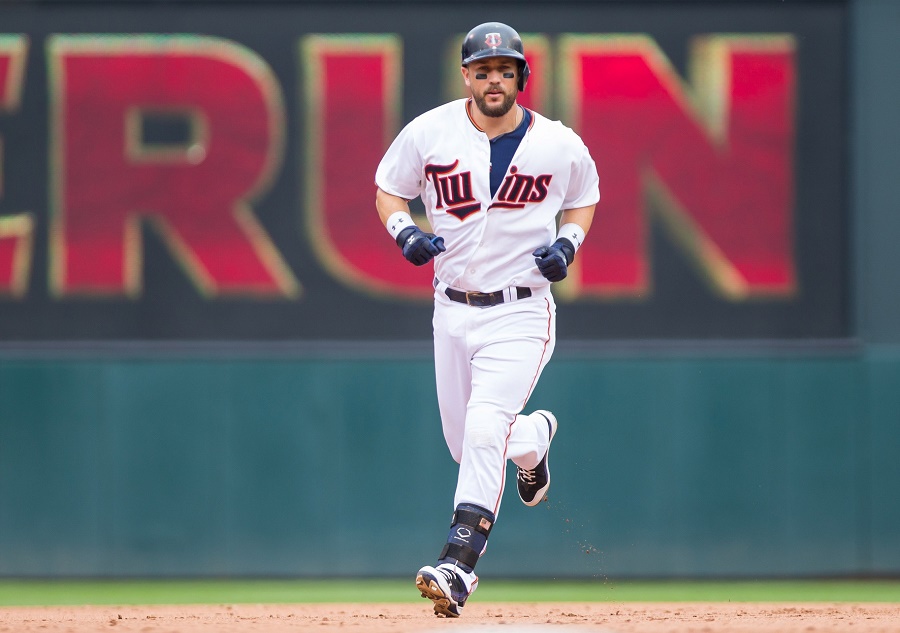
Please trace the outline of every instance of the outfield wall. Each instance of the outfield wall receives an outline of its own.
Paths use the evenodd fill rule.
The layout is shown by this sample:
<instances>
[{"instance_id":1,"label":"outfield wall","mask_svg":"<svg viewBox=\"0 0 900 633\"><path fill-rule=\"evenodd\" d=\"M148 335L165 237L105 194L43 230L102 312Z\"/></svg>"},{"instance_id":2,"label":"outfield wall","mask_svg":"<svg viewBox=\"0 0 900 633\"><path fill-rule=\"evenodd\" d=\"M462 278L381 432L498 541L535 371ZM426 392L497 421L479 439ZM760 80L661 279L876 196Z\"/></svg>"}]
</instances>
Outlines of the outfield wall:
<instances>
[{"instance_id":1,"label":"outfield wall","mask_svg":"<svg viewBox=\"0 0 900 633\"><path fill-rule=\"evenodd\" d=\"M234 576L405 575L439 552L450 517L455 470L440 435L427 334L429 307L402 287L368 294L354 284L379 270L350 268L340 241L313 255L309 237L328 235L328 227L305 220L296 240L297 218L280 210L316 203L294 187L310 181L308 143L297 141L314 105L294 93L309 88L310 61L298 61L297 36L307 29L281 21L273 35L233 20L232 10L201 3L106 3L104 33L137 30L131 10L179 33L207 31L262 52L280 82L281 98L260 89L261 103L283 103L281 168L256 204L262 225L289 273L247 281L255 290L242 293L237 280L198 273L195 259L173 246L171 231L150 218L142 249L143 277L93 279L89 248L82 268L62 268L54 218L68 208L55 134L66 128L47 91L66 91L59 64L75 39L46 41L51 34L97 31L86 4L33 2L0 7L1 53L29 54L19 100L8 78L0 121L4 173L0 213L0 260L20 263L0 270L0 563L1 576ZM598 295L560 301L560 345L533 397L533 405L553 409L562 421L554 452L551 503L525 509L508 488L496 531L479 569L485 574L611 577L861 575L900 575L900 253L900 219L894 173L900 160L900 127L895 120L900 64L900 7L891 0L793 3L757 3L743 15L754 32L797 33L801 76L822 56L830 62L799 83L793 292L734 298L704 284L665 233L653 228L649 250L656 272L649 298L609 299L601 278ZM696 33L738 30L728 7L688 2L685 17L675 1L624 8L620 2L596 3L597 22L625 27L645 23L668 55ZM147 116L139 133L145 148L181 143L183 121ZM404 91L401 121L435 97L443 79L411 72L429 88ZM399 24L406 50L427 49L427 33ZM343 28L332 7L315 19L331 33ZM375 38L375 50L392 60L392 42ZM542 27L572 33L571 21L561 18ZM272 16L291 12L292 3L267 3ZM30 267L10 254L29 244ZM458 30L470 16L455 16L445 30ZM389 21L373 9L363 19ZM249 76L260 67L241 58Z\"/></svg>"},{"instance_id":2,"label":"outfield wall","mask_svg":"<svg viewBox=\"0 0 900 633\"><path fill-rule=\"evenodd\" d=\"M0 379L11 392L3 397L0 415L18 424L5 428L0 453L2 564L6 574L127 575L258 575L404 574L439 551L451 510L455 468L441 441L429 361L333 360L132 360L5 361ZM533 398L539 406L551 403L562 422L553 455L553 491L549 505L525 509L510 488L483 568L502 574L597 575L811 575L895 573L900 564L896 496L900 357L848 354L777 358L706 358L690 354L667 358L617 356L598 360L556 359Z\"/></svg>"}]
</instances>

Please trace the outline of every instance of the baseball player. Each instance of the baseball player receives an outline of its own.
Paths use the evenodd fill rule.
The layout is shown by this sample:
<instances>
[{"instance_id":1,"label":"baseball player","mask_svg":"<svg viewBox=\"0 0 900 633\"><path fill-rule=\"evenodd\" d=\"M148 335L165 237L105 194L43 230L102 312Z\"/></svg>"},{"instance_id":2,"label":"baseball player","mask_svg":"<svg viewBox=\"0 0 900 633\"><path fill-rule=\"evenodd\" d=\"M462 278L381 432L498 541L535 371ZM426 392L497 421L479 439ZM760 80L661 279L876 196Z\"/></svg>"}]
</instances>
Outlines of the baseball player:
<instances>
[{"instance_id":1,"label":"baseball player","mask_svg":"<svg viewBox=\"0 0 900 633\"><path fill-rule=\"evenodd\" d=\"M418 116L403 129L386 152L376 171L376 206L380 217L410 263L420 266L434 260L434 346L437 395L445 440L459 468L450 533L435 565L422 566L415 579L422 596L433 601L436 616L457 617L479 581L474 571L496 520L504 488L507 459L516 464L518 495L528 507L542 502L550 484L548 452L558 424L550 411L522 412L555 347L556 310L549 284L563 279L589 229L600 194L596 166L582 140L571 129L517 104L517 94L525 89L530 73L518 32L503 23L491 22L472 28L461 45L461 74L472 97L453 101ZM431 231L415 225L407 202L418 196L423 200Z\"/></svg>"}]
</instances>

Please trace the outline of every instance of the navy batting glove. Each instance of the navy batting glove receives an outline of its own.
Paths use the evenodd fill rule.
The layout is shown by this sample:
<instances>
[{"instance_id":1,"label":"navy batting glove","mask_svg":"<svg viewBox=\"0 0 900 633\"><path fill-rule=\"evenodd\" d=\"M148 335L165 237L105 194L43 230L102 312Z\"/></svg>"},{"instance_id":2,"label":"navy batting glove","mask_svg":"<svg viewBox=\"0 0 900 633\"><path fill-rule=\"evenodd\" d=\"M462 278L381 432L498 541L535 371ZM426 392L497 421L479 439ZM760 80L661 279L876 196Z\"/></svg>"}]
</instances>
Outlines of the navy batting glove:
<instances>
[{"instance_id":1,"label":"navy batting glove","mask_svg":"<svg viewBox=\"0 0 900 633\"><path fill-rule=\"evenodd\" d=\"M402 251L405 258L416 266L421 266L432 260L438 254L446 250L443 238L431 233L427 233L415 226L406 228L398 234L396 240Z\"/></svg>"},{"instance_id":2,"label":"navy batting glove","mask_svg":"<svg viewBox=\"0 0 900 633\"><path fill-rule=\"evenodd\" d=\"M574 248L571 242L565 238L560 238L553 245L540 247L533 252L537 266L543 276L551 282L557 282L566 278L568 265L574 260Z\"/></svg>"}]
</instances>

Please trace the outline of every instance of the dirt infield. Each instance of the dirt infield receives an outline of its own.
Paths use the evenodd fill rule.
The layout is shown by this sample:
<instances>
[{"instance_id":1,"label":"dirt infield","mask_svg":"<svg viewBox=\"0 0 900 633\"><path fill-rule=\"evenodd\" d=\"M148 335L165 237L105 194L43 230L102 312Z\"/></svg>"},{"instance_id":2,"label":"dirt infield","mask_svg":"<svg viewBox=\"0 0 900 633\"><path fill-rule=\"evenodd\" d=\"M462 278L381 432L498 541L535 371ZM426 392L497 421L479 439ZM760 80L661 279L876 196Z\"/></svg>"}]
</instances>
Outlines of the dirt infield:
<instances>
[{"instance_id":1,"label":"dirt infield","mask_svg":"<svg viewBox=\"0 0 900 633\"><path fill-rule=\"evenodd\" d=\"M153 633L274 632L349 630L404 633L443 631L476 631L490 625L500 626L507 633L522 631L536 633L566 626L571 631L614 633L662 632L735 633L796 631L807 632L900 633L900 604L858 603L708 603L554 603L469 603L462 618L451 620L434 617L427 602L419 604L333 604L178 606L10 607L0 608L0 632L77 633L103 631Z\"/></svg>"}]
</instances>

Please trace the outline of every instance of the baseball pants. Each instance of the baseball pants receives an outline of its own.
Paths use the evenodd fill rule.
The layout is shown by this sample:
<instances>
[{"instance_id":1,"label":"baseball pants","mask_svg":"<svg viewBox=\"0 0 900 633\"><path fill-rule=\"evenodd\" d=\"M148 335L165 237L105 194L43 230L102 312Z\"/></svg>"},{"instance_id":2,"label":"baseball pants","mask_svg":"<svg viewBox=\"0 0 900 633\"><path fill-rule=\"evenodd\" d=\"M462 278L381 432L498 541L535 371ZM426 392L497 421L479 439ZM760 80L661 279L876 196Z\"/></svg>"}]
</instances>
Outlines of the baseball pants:
<instances>
[{"instance_id":1,"label":"baseball pants","mask_svg":"<svg viewBox=\"0 0 900 633\"><path fill-rule=\"evenodd\" d=\"M543 289L536 289L531 297L490 307L480 308L452 301L442 292L436 290L433 316L436 387L444 437L453 459L460 464L454 506L465 503L478 505L497 514L505 485L507 459L523 468L534 468L548 449L549 437L548 424L543 416L521 414L555 348L556 307L548 286Z\"/></svg>"}]
</instances>

